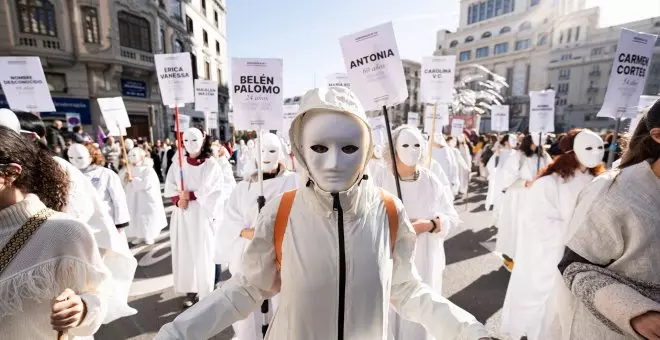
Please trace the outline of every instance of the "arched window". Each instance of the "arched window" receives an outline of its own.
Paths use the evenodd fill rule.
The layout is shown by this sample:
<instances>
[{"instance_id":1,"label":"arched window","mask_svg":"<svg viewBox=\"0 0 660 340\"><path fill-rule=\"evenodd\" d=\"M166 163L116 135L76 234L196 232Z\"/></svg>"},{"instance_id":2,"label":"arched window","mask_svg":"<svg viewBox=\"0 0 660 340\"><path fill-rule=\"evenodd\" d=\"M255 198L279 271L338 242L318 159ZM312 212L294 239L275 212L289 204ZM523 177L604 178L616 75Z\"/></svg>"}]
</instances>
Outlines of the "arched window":
<instances>
[{"instance_id":1,"label":"arched window","mask_svg":"<svg viewBox=\"0 0 660 340\"><path fill-rule=\"evenodd\" d=\"M453 40L452 42L451 40L450 47L451 48L456 47L458 45L458 41L457 40Z\"/></svg>"},{"instance_id":2,"label":"arched window","mask_svg":"<svg viewBox=\"0 0 660 340\"><path fill-rule=\"evenodd\" d=\"M468 43L473 41L474 40L473 36L469 36L465 38L465 43Z\"/></svg>"},{"instance_id":3,"label":"arched window","mask_svg":"<svg viewBox=\"0 0 660 340\"><path fill-rule=\"evenodd\" d=\"M510 32L511 30L512 29L508 26L505 26L501 28L500 33L500 34L504 34Z\"/></svg>"},{"instance_id":4,"label":"arched window","mask_svg":"<svg viewBox=\"0 0 660 340\"><path fill-rule=\"evenodd\" d=\"M491 32L487 31L483 33L481 37L482 39L489 38L492 36Z\"/></svg>"},{"instance_id":5,"label":"arched window","mask_svg":"<svg viewBox=\"0 0 660 340\"><path fill-rule=\"evenodd\" d=\"M542 33L544 34L540 34L538 37L537 45L539 46L543 46L543 45L547 44L548 40L548 36L549 37L547 33Z\"/></svg>"},{"instance_id":6,"label":"arched window","mask_svg":"<svg viewBox=\"0 0 660 340\"><path fill-rule=\"evenodd\" d=\"M118 16L120 39L120 45L126 47L148 52L152 52L150 27L150 23L146 19L124 11L118 12Z\"/></svg>"},{"instance_id":7,"label":"arched window","mask_svg":"<svg viewBox=\"0 0 660 340\"><path fill-rule=\"evenodd\" d=\"M22 33L36 34L50 36L57 36L56 20L54 7L50 1L46 0L16 0L20 29Z\"/></svg>"},{"instance_id":8,"label":"arched window","mask_svg":"<svg viewBox=\"0 0 660 340\"><path fill-rule=\"evenodd\" d=\"M519 28L519 31L523 31L531 29L532 27L531 23L528 21L526 21L522 23Z\"/></svg>"},{"instance_id":9,"label":"arched window","mask_svg":"<svg viewBox=\"0 0 660 340\"><path fill-rule=\"evenodd\" d=\"M83 19L83 23L84 41L87 43L100 43L99 26L98 16L96 8L87 6L81 6L81 12Z\"/></svg>"},{"instance_id":10,"label":"arched window","mask_svg":"<svg viewBox=\"0 0 660 340\"><path fill-rule=\"evenodd\" d=\"M184 52L184 46L180 39L176 39L174 40L173 49L173 53L179 53Z\"/></svg>"}]
</instances>

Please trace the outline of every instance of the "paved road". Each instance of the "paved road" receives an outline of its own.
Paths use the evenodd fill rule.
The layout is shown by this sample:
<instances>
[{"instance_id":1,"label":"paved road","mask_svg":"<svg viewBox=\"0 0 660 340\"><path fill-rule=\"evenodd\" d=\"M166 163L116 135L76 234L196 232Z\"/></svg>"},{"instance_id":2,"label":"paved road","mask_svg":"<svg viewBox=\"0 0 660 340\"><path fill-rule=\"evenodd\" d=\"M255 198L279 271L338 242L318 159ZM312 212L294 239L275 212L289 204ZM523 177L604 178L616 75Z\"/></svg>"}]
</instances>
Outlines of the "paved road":
<instances>
[{"instance_id":1,"label":"paved road","mask_svg":"<svg viewBox=\"0 0 660 340\"><path fill-rule=\"evenodd\" d=\"M496 229L491 226L491 213L484 210L484 203L486 192L485 182L473 181L470 187L471 192L467 200L460 200L455 203L464 223L452 231L445 243L447 265L442 293L455 303L473 313L481 322L485 323L492 336L503 340L499 333L500 314L510 274L502 266L502 259L492 252L495 242ZM136 316L121 319L102 327L95 337L101 340L119 340L123 339L138 340L152 339L162 325L174 319L182 310L183 297L174 293L172 289L171 262L169 238L169 231L165 230L155 245L134 247L133 251L139 262L129 304L140 312ZM230 328L212 339L227 340L232 338L232 332Z\"/></svg>"}]
</instances>

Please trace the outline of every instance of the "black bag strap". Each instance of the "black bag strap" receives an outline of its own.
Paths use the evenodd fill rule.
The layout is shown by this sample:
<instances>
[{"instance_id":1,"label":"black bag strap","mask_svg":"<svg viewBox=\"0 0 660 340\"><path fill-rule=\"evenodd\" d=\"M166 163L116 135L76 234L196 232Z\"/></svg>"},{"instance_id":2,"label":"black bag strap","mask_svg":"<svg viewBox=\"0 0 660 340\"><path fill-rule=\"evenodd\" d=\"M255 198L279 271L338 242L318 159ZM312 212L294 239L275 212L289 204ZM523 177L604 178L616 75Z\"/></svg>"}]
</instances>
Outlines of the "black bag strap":
<instances>
[{"instance_id":1,"label":"black bag strap","mask_svg":"<svg viewBox=\"0 0 660 340\"><path fill-rule=\"evenodd\" d=\"M25 223L15 232L0 252L0 274L4 271L15 257L21 250L31 237L47 219L55 213L52 209L45 208L27 219Z\"/></svg>"}]
</instances>

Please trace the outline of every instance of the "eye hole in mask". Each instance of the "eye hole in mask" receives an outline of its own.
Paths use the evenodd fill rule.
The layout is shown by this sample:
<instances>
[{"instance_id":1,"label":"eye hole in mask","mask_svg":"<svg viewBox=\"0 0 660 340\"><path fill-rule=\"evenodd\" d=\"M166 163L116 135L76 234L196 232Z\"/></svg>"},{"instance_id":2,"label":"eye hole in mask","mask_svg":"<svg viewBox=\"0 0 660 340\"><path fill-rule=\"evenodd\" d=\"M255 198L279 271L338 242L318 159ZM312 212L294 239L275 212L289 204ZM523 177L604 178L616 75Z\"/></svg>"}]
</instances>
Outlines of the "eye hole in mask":
<instances>
[{"instance_id":1,"label":"eye hole in mask","mask_svg":"<svg viewBox=\"0 0 660 340\"><path fill-rule=\"evenodd\" d=\"M409 144L403 144L402 147L407 148L409 147Z\"/></svg>"},{"instance_id":2,"label":"eye hole in mask","mask_svg":"<svg viewBox=\"0 0 660 340\"><path fill-rule=\"evenodd\" d=\"M324 153L328 151L329 150L326 146L320 145L314 145L309 148L315 152L320 153Z\"/></svg>"},{"instance_id":3,"label":"eye hole in mask","mask_svg":"<svg viewBox=\"0 0 660 340\"><path fill-rule=\"evenodd\" d=\"M274 153L277 151L275 150L269 150L269 153Z\"/></svg>"},{"instance_id":4,"label":"eye hole in mask","mask_svg":"<svg viewBox=\"0 0 660 340\"><path fill-rule=\"evenodd\" d=\"M420 147L420 144L416 144L413 146L417 147Z\"/></svg>"},{"instance_id":5,"label":"eye hole in mask","mask_svg":"<svg viewBox=\"0 0 660 340\"><path fill-rule=\"evenodd\" d=\"M599 146L598 149L601 150L605 148L603 146Z\"/></svg>"},{"instance_id":6,"label":"eye hole in mask","mask_svg":"<svg viewBox=\"0 0 660 340\"><path fill-rule=\"evenodd\" d=\"M593 148L591 147L587 147L586 150L589 151L593 150Z\"/></svg>"},{"instance_id":7,"label":"eye hole in mask","mask_svg":"<svg viewBox=\"0 0 660 340\"><path fill-rule=\"evenodd\" d=\"M352 145L350 145L342 147L342 151L347 154L352 154L358 151L360 149L356 146Z\"/></svg>"}]
</instances>

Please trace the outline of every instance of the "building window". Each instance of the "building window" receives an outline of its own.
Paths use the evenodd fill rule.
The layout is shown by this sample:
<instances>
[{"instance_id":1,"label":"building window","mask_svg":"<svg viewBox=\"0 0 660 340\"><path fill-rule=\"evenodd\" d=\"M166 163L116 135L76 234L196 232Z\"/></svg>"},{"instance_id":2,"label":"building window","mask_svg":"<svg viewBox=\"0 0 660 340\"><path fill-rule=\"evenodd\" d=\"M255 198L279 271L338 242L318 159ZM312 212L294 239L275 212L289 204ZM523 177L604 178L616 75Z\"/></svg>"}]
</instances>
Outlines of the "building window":
<instances>
[{"instance_id":1,"label":"building window","mask_svg":"<svg viewBox=\"0 0 660 340\"><path fill-rule=\"evenodd\" d=\"M496 44L494 47L494 55L498 55L503 54L508 52L508 42L503 42L505 43Z\"/></svg>"},{"instance_id":2,"label":"building window","mask_svg":"<svg viewBox=\"0 0 660 340\"><path fill-rule=\"evenodd\" d=\"M515 0L485 0L477 3L473 4L468 7L467 19L468 25L503 15L514 11L515 7Z\"/></svg>"},{"instance_id":3,"label":"building window","mask_svg":"<svg viewBox=\"0 0 660 340\"><path fill-rule=\"evenodd\" d=\"M482 48L477 48L476 53L476 57L477 59L480 58L488 57L489 55L489 47L480 47Z\"/></svg>"},{"instance_id":4,"label":"building window","mask_svg":"<svg viewBox=\"0 0 660 340\"><path fill-rule=\"evenodd\" d=\"M218 12L214 10L214 21L217 28L219 28L219 17Z\"/></svg>"},{"instance_id":5,"label":"building window","mask_svg":"<svg viewBox=\"0 0 660 340\"><path fill-rule=\"evenodd\" d=\"M562 44L563 42L564 37L563 32L560 32L560 34L559 43Z\"/></svg>"},{"instance_id":6,"label":"building window","mask_svg":"<svg viewBox=\"0 0 660 340\"><path fill-rule=\"evenodd\" d=\"M479 5L479 21L483 21L487 19L486 14L486 2L481 2Z\"/></svg>"},{"instance_id":7,"label":"building window","mask_svg":"<svg viewBox=\"0 0 660 340\"><path fill-rule=\"evenodd\" d=\"M615 45L612 45L611 50L612 53L615 53L617 50L617 44L613 44Z\"/></svg>"},{"instance_id":8,"label":"building window","mask_svg":"<svg viewBox=\"0 0 660 340\"><path fill-rule=\"evenodd\" d=\"M569 43L571 42L572 32L572 28L569 28L567 32L567 35L566 42Z\"/></svg>"},{"instance_id":9,"label":"building window","mask_svg":"<svg viewBox=\"0 0 660 340\"><path fill-rule=\"evenodd\" d=\"M487 31L483 33L481 37L482 39L486 38L490 38L492 36L491 32Z\"/></svg>"},{"instance_id":10,"label":"building window","mask_svg":"<svg viewBox=\"0 0 660 340\"><path fill-rule=\"evenodd\" d=\"M532 27L531 23L528 21L526 21L522 23L519 28L519 31L523 31L531 29Z\"/></svg>"},{"instance_id":11,"label":"building window","mask_svg":"<svg viewBox=\"0 0 660 340\"><path fill-rule=\"evenodd\" d=\"M560 69L559 72L559 80L565 80L570 79L570 69L568 68L564 68L566 69Z\"/></svg>"},{"instance_id":12,"label":"building window","mask_svg":"<svg viewBox=\"0 0 660 340\"><path fill-rule=\"evenodd\" d=\"M180 21L183 21L181 0L171 0L171 12L172 17Z\"/></svg>"},{"instance_id":13,"label":"building window","mask_svg":"<svg viewBox=\"0 0 660 340\"><path fill-rule=\"evenodd\" d=\"M193 34L194 32L194 24L192 20L189 16L186 15L186 27L187 31L189 34Z\"/></svg>"},{"instance_id":14,"label":"building window","mask_svg":"<svg viewBox=\"0 0 660 340\"><path fill-rule=\"evenodd\" d=\"M210 76L210 64L209 62L205 62L204 71L205 69L205 79L211 79Z\"/></svg>"},{"instance_id":15,"label":"building window","mask_svg":"<svg viewBox=\"0 0 660 340\"><path fill-rule=\"evenodd\" d=\"M86 6L81 6L81 13L83 17L84 21L83 20L84 41L87 43L100 43L99 25L97 11L95 8Z\"/></svg>"},{"instance_id":16,"label":"building window","mask_svg":"<svg viewBox=\"0 0 660 340\"><path fill-rule=\"evenodd\" d=\"M220 48L220 44L217 40L216 43L216 52L219 56L221 53L219 52L221 52Z\"/></svg>"},{"instance_id":17,"label":"building window","mask_svg":"<svg viewBox=\"0 0 660 340\"><path fill-rule=\"evenodd\" d=\"M488 0L487 5L487 19L493 18L494 16L494 10L495 0Z\"/></svg>"},{"instance_id":18,"label":"building window","mask_svg":"<svg viewBox=\"0 0 660 340\"><path fill-rule=\"evenodd\" d=\"M452 42L451 40L450 47L451 48L453 48L457 46L458 45L458 41L457 40L453 40Z\"/></svg>"},{"instance_id":19,"label":"building window","mask_svg":"<svg viewBox=\"0 0 660 340\"><path fill-rule=\"evenodd\" d=\"M549 35L545 33L541 34L540 33L537 43L538 46L542 46L547 44Z\"/></svg>"},{"instance_id":20,"label":"building window","mask_svg":"<svg viewBox=\"0 0 660 340\"><path fill-rule=\"evenodd\" d=\"M469 36L465 38L465 43L468 43L473 41L474 40L473 36Z\"/></svg>"},{"instance_id":21,"label":"building window","mask_svg":"<svg viewBox=\"0 0 660 340\"><path fill-rule=\"evenodd\" d=\"M203 40L204 46L207 46L208 48L208 34L205 29L204 31L203 29Z\"/></svg>"},{"instance_id":22,"label":"building window","mask_svg":"<svg viewBox=\"0 0 660 340\"><path fill-rule=\"evenodd\" d=\"M44 74L50 91L55 92L64 93L68 92L67 84L66 79L66 75L63 73L45 72Z\"/></svg>"},{"instance_id":23,"label":"building window","mask_svg":"<svg viewBox=\"0 0 660 340\"><path fill-rule=\"evenodd\" d=\"M500 31L500 34L504 34L510 32L511 30L512 29L508 26L504 26Z\"/></svg>"},{"instance_id":24,"label":"building window","mask_svg":"<svg viewBox=\"0 0 660 340\"><path fill-rule=\"evenodd\" d=\"M221 69L217 69L217 80L219 84L222 84L222 71Z\"/></svg>"},{"instance_id":25,"label":"building window","mask_svg":"<svg viewBox=\"0 0 660 340\"><path fill-rule=\"evenodd\" d=\"M57 36L56 18L54 8L51 2L47 0L16 0L17 7L19 18L20 29L22 33L26 33L50 36Z\"/></svg>"},{"instance_id":26,"label":"building window","mask_svg":"<svg viewBox=\"0 0 660 340\"><path fill-rule=\"evenodd\" d=\"M462 51L459 56L459 61L466 61L471 59L471 51L467 50L469 51Z\"/></svg>"},{"instance_id":27,"label":"building window","mask_svg":"<svg viewBox=\"0 0 660 340\"><path fill-rule=\"evenodd\" d=\"M165 1L163 0L159 0L158 3L159 3L159 7L163 9L165 9L166 8L165 3Z\"/></svg>"},{"instance_id":28,"label":"building window","mask_svg":"<svg viewBox=\"0 0 660 340\"><path fill-rule=\"evenodd\" d=\"M571 60L572 58L572 54L570 53L566 54L561 55L560 59L563 61L567 60Z\"/></svg>"},{"instance_id":29,"label":"building window","mask_svg":"<svg viewBox=\"0 0 660 340\"><path fill-rule=\"evenodd\" d=\"M604 48L603 47L599 47L597 48L593 48L591 51L591 56L595 56L602 55L604 50Z\"/></svg>"},{"instance_id":30,"label":"building window","mask_svg":"<svg viewBox=\"0 0 660 340\"><path fill-rule=\"evenodd\" d=\"M562 94L567 94L569 90L569 83L560 83L558 86L557 93Z\"/></svg>"},{"instance_id":31,"label":"building window","mask_svg":"<svg viewBox=\"0 0 660 340\"><path fill-rule=\"evenodd\" d=\"M152 51L151 45L150 26L149 22L145 19L135 15L122 11L118 13L119 30L120 36L120 45L126 47L148 52Z\"/></svg>"},{"instance_id":32,"label":"building window","mask_svg":"<svg viewBox=\"0 0 660 340\"><path fill-rule=\"evenodd\" d=\"M576 43L579 39L580 30L580 26L576 27L575 38Z\"/></svg>"},{"instance_id":33,"label":"building window","mask_svg":"<svg viewBox=\"0 0 660 340\"><path fill-rule=\"evenodd\" d=\"M204 14L206 14L206 0L201 0L201 7Z\"/></svg>"},{"instance_id":34,"label":"building window","mask_svg":"<svg viewBox=\"0 0 660 340\"><path fill-rule=\"evenodd\" d=\"M176 39L175 41L174 39L173 49L173 53L179 53L184 52L184 47L182 41L178 39Z\"/></svg>"},{"instance_id":35,"label":"building window","mask_svg":"<svg viewBox=\"0 0 660 340\"><path fill-rule=\"evenodd\" d=\"M167 53L166 48L166 38L165 31L164 29L160 29L160 46L161 50L163 53Z\"/></svg>"},{"instance_id":36,"label":"building window","mask_svg":"<svg viewBox=\"0 0 660 340\"><path fill-rule=\"evenodd\" d=\"M530 40L528 39L524 39L526 40L520 40L516 41L515 45L515 49L516 51L520 50L524 50L530 48Z\"/></svg>"},{"instance_id":37,"label":"building window","mask_svg":"<svg viewBox=\"0 0 660 340\"><path fill-rule=\"evenodd\" d=\"M531 0L530 7L532 7L538 5L540 2L540 0Z\"/></svg>"}]
</instances>

